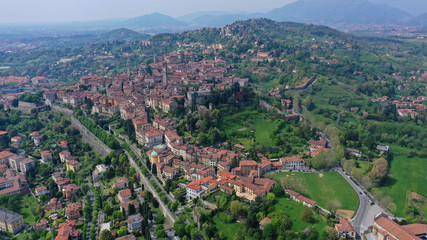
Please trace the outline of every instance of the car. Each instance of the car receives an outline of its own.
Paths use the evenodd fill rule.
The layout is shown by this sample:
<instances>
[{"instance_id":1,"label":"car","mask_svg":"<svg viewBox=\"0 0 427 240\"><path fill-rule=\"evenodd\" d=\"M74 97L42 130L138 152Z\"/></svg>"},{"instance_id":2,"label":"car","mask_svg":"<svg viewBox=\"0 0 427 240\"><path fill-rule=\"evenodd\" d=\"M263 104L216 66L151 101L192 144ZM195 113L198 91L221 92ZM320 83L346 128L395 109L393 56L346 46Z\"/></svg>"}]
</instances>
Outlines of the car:
<instances>
[{"instance_id":1,"label":"car","mask_svg":"<svg viewBox=\"0 0 427 240\"><path fill-rule=\"evenodd\" d=\"M362 195L362 192L359 192L360 195Z\"/></svg>"}]
</instances>

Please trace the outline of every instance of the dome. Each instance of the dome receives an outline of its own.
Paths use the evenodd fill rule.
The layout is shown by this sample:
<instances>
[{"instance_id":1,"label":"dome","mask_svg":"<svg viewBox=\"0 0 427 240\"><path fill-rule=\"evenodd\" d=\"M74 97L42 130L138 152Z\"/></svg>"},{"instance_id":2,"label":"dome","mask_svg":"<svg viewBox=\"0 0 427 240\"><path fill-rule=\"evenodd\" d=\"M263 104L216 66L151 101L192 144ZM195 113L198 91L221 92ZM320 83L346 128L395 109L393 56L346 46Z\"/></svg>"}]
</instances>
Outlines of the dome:
<instances>
[{"instance_id":1,"label":"dome","mask_svg":"<svg viewBox=\"0 0 427 240\"><path fill-rule=\"evenodd\" d=\"M155 151L154 150L151 154L151 156L158 156L157 152Z\"/></svg>"}]
</instances>

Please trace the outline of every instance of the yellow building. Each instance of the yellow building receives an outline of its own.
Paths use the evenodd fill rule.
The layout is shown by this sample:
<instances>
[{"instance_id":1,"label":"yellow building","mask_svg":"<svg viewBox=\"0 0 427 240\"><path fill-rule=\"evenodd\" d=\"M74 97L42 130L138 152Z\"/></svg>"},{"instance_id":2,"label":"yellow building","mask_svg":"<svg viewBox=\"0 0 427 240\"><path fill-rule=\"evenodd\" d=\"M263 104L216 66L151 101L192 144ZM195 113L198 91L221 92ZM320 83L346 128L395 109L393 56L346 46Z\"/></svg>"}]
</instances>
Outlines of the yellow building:
<instances>
[{"instance_id":1,"label":"yellow building","mask_svg":"<svg viewBox=\"0 0 427 240\"><path fill-rule=\"evenodd\" d=\"M75 160L69 160L67 161L66 162L66 170L69 171L77 172L80 168L80 162L79 162Z\"/></svg>"},{"instance_id":2,"label":"yellow building","mask_svg":"<svg viewBox=\"0 0 427 240\"><path fill-rule=\"evenodd\" d=\"M21 231L25 227L23 219L23 216L17 213L4 209L0 208L0 230L3 231L11 232L11 233L15 234Z\"/></svg>"}]
</instances>

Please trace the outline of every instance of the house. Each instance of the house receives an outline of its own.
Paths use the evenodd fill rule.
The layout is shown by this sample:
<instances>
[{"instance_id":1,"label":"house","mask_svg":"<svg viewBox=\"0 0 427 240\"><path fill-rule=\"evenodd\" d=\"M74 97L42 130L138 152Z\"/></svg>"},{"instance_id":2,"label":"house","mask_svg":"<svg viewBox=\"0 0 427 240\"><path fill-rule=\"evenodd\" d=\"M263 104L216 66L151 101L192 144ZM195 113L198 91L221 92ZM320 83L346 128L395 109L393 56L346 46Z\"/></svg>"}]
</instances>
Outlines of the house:
<instances>
[{"instance_id":1,"label":"house","mask_svg":"<svg viewBox=\"0 0 427 240\"><path fill-rule=\"evenodd\" d=\"M10 196L14 196L21 195L25 194L29 192L28 184L27 180L23 174L17 174L13 171L11 169L7 169L5 172L4 176L0 177L0 196L6 194Z\"/></svg>"},{"instance_id":2,"label":"house","mask_svg":"<svg viewBox=\"0 0 427 240\"><path fill-rule=\"evenodd\" d=\"M55 240L78 240L79 238L79 232L76 228L75 220L68 220L67 222L59 224L59 228L57 236L56 235Z\"/></svg>"},{"instance_id":3,"label":"house","mask_svg":"<svg viewBox=\"0 0 427 240\"><path fill-rule=\"evenodd\" d=\"M408 116L414 119L418 116L418 114L415 109L398 109L396 110L397 112L399 117L404 117Z\"/></svg>"},{"instance_id":4,"label":"house","mask_svg":"<svg viewBox=\"0 0 427 240\"><path fill-rule=\"evenodd\" d=\"M314 140L311 140L310 139L309 144L317 147L327 147L327 140L324 138L322 138L318 141Z\"/></svg>"},{"instance_id":5,"label":"house","mask_svg":"<svg viewBox=\"0 0 427 240\"><path fill-rule=\"evenodd\" d=\"M369 228L378 240L386 239L395 240L419 240L427 238L427 224L411 224L402 226L398 224L392 220L384 213L379 213L374 219L374 224Z\"/></svg>"},{"instance_id":6,"label":"house","mask_svg":"<svg viewBox=\"0 0 427 240\"><path fill-rule=\"evenodd\" d=\"M15 172L19 172L20 170L20 163L26 159L25 157L18 155L14 155L9 158L9 164L10 168L14 170Z\"/></svg>"},{"instance_id":7,"label":"house","mask_svg":"<svg viewBox=\"0 0 427 240\"><path fill-rule=\"evenodd\" d=\"M271 223L271 219L267 217L264 218L259 222L260 228L262 231L266 225L270 223Z\"/></svg>"},{"instance_id":8,"label":"house","mask_svg":"<svg viewBox=\"0 0 427 240\"><path fill-rule=\"evenodd\" d=\"M80 168L81 165L79 161L72 159L67 159L66 162L66 170L68 171L77 172Z\"/></svg>"},{"instance_id":9,"label":"house","mask_svg":"<svg viewBox=\"0 0 427 240\"><path fill-rule=\"evenodd\" d=\"M346 150L348 153L353 155L357 157L361 157L362 153L362 152L356 149L347 148Z\"/></svg>"},{"instance_id":10,"label":"house","mask_svg":"<svg viewBox=\"0 0 427 240\"><path fill-rule=\"evenodd\" d=\"M46 194L48 194L51 192L46 188L48 187L42 186L38 187L35 190L36 197L37 196L39 197Z\"/></svg>"},{"instance_id":11,"label":"house","mask_svg":"<svg viewBox=\"0 0 427 240\"><path fill-rule=\"evenodd\" d=\"M334 230L338 233L339 238L346 239L356 239L357 232L356 231L352 224L346 219L341 217L340 222L341 223L335 224Z\"/></svg>"},{"instance_id":12,"label":"house","mask_svg":"<svg viewBox=\"0 0 427 240\"><path fill-rule=\"evenodd\" d=\"M23 173L25 173L31 169L35 167L35 162L33 160L29 159L26 159L20 162L20 171Z\"/></svg>"},{"instance_id":13,"label":"house","mask_svg":"<svg viewBox=\"0 0 427 240\"><path fill-rule=\"evenodd\" d=\"M130 235L126 235L115 239L116 240L137 240L135 236L132 234L128 234Z\"/></svg>"},{"instance_id":14,"label":"house","mask_svg":"<svg viewBox=\"0 0 427 240\"><path fill-rule=\"evenodd\" d=\"M18 142L16 143L21 143L22 141L22 137L18 136L15 136L11 138L11 142L13 143Z\"/></svg>"},{"instance_id":15,"label":"house","mask_svg":"<svg viewBox=\"0 0 427 240\"><path fill-rule=\"evenodd\" d=\"M23 216L17 213L1 208L0 209L0 230L2 231L9 232L15 234L19 232L24 229L25 225L24 223Z\"/></svg>"},{"instance_id":16,"label":"house","mask_svg":"<svg viewBox=\"0 0 427 240\"><path fill-rule=\"evenodd\" d=\"M118 197L118 198L121 203L129 201L132 196L132 193L130 189L125 189L120 191L119 190Z\"/></svg>"},{"instance_id":17,"label":"house","mask_svg":"<svg viewBox=\"0 0 427 240\"><path fill-rule=\"evenodd\" d=\"M379 154L388 153L389 149L389 146L387 145L382 145L380 144L376 146L376 149L381 153Z\"/></svg>"},{"instance_id":18,"label":"house","mask_svg":"<svg viewBox=\"0 0 427 240\"><path fill-rule=\"evenodd\" d=\"M285 169L290 171L295 170L301 171L306 170L307 170L307 167L305 162L301 156L300 155L296 155L296 156L281 158L280 161L282 164L282 169Z\"/></svg>"},{"instance_id":19,"label":"house","mask_svg":"<svg viewBox=\"0 0 427 240\"><path fill-rule=\"evenodd\" d=\"M108 170L109 168L103 164L101 164L96 166L94 171L93 172L93 178L94 182L98 182L102 177L102 173Z\"/></svg>"},{"instance_id":20,"label":"house","mask_svg":"<svg viewBox=\"0 0 427 240\"><path fill-rule=\"evenodd\" d=\"M52 198L48 203L46 207L45 205L45 210L49 211L52 210L57 210L62 209L62 205L58 200L57 198Z\"/></svg>"},{"instance_id":21,"label":"house","mask_svg":"<svg viewBox=\"0 0 427 240\"><path fill-rule=\"evenodd\" d=\"M68 204L66 208L65 209L65 215L66 215L68 219L75 219L80 217L80 213L82 209L82 204L79 202L74 202L76 203L72 203Z\"/></svg>"},{"instance_id":22,"label":"house","mask_svg":"<svg viewBox=\"0 0 427 240\"><path fill-rule=\"evenodd\" d=\"M15 155L14 153L7 151L3 151L1 152L0 153L0 164L9 164L9 159L10 157Z\"/></svg>"},{"instance_id":23,"label":"house","mask_svg":"<svg viewBox=\"0 0 427 240\"><path fill-rule=\"evenodd\" d=\"M241 178L235 182L234 185L234 189L236 193L236 196L243 198L249 201L255 201L256 197L265 197L267 193L276 183L275 181L265 178Z\"/></svg>"},{"instance_id":24,"label":"house","mask_svg":"<svg viewBox=\"0 0 427 240\"><path fill-rule=\"evenodd\" d=\"M243 176L248 176L251 171L256 171L258 167L258 165L255 161L251 160L243 160L241 161L240 162L240 166L233 169L232 168L232 172L234 175Z\"/></svg>"},{"instance_id":25,"label":"house","mask_svg":"<svg viewBox=\"0 0 427 240\"><path fill-rule=\"evenodd\" d=\"M60 145L63 150L66 150L68 147L68 142L66 141L61 141Z\"/></svg>"},{"instance_id":26,"label":"house","mask_svg":"<svg viewBox=\"0 0 427 240\"><path fill-rule=\"evenodd\" d=\"M39 154L41 154L41 162L43 163L47 163L51 161L52 161L53 157L52 159L52 154L50 150L46 150L44 151L43 151Z\"/></svg>"},{"instance_id":27,"label":"house","mask_svg":"<svg viewBox=\"0 0 427 240\"><path fill-rule=\"evenodd\" d=\"M128 230L129 232L135 231L141 228L142 224L143 216L142 218L141 214L136 214L134 215L128 216L127 220Z\"/></svg>"},{"instance_id":28,"label":"house","mask_svg":"<svg viewBox=\"0 0 427 240\"><path fill-rule=\"evenodd\" d=\"M310 207L317 207L316 202L300 194L289 189L284 190L289 194L290 194L291 199L297 202L301 202L304 205Z\"/></svg>"},{"instance_id":29,"label":"house","mask_svg":"<svg viewBox=\"0 0 427 240\"><path fill-rule=\"evenodd\" d=\"M41 142L43 137L41 136L37 136L33 137L33 139L35 146L40 146Z\"/></svg>"},{"instance_id":30,"label":"house","mask_svg":"<svg viewBox=\"0 0 427 240\"><path fill-rule=\"evenodd\" d=\"M119 189L120 190L128 187L129 186L129 182L127 178L120 178L116 181L115 181L112 187L115 188Z\"/></svg>"},{"instance_id":31,"label":"house","mask_svg":"<svg viewBox=\"0 0 427 240\"><path fill-rule=\"evenodd\" d=\"M147 147L152 147L156 145L159 145L163 143L163 135L160 131L153 127L144 131L144 136L145 136L144 140L144 145Z\"/></svg>"},{"instance_id":32,"label":"house","mask_svg":"<svg viewBox=\"0 0 427 240\"><path fill-rule=\"evenodd\" d=\"M63 164L66 160L67 159L71 157L71 153L68 151L65 150L59 153L60 160Z\"/></svg>"},{"instance_id":33,"label":"house","mask_svg":"<svg viewBox=\"0 0 427 240\"><path fill-rule=\"evenodd\" d=\"M46 219L42 219L37 223L35 223L31 224L32 229L35 231L40 231L46 229L48 227L48 223Z\"/></svg>"},{"instance_id":34,"label":"house","mask_svg":"<svg viewBox=\"0 0 427 240\"><path fill-rule=\"evenodd\" d=\"M65 178L59 177L56 182L58 186L59 191L62 191L66 185L70 184L70 180L69 178Z\"/></svg>"},{"instance_id":35,"label":"house","mask_svg":"<svg viewBox=\"0 0 427 240\"><path fill-rule=\"evenodd\" d=\"M71 183L73 184L69 184L65 186L64 186L62 190L64 194L67 199L71 199L72 197L76 196L79 190L80 190L79 186L75 185L77 184Z\"/></svg>"},{"instance_id":36,"label":"house","mask_svg":"<svg viewBox=\"0 0 427 240\"><path fill-rule=\"evenodd\" d=\"M121 211L125 211L128 215L129 213L129 205L133 205L134 206L136 211L140 210L139 209L139 202L136 200L132 200L128 201L120 203L120 209Z\"/></svg>"},{"instance_id":37,"label":"house","mask_svg":"<svg viewBox=\"0 0 427 240\"><path fill-rule=\"evenodd\" d=\"M205 178L198 180L192 182L186 186L186 196L188 200L192 200L195 198L199 198L209 191L213 190L217 185L217 181L214 177L210 176Z\"/></svg>"}]
</instances>

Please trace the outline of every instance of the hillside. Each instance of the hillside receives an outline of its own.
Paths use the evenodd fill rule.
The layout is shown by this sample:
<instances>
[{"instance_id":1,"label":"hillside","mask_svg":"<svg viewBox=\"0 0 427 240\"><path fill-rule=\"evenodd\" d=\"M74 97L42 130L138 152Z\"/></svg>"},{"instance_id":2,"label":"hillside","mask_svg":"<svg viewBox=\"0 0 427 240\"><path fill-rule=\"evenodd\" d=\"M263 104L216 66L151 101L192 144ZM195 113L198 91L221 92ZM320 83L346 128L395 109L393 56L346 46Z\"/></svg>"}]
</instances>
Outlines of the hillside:
<instances>
[{"instance_id":1,"label":"hillside","mask_svg":"<svg viewBox=\"0 0 427 240\"><path fill-rule=\"evenodd\" d=\"M121 25L125 27L149 28L173 27L180 27L185 26L188 24L186 23L178 20L169 16L158 13L154 13L150 14L144 15L127 20L121 22Z\"/></svg>"},{"instance_id":2,"label":"hillside","mask_svg":"<svg viewBox=\"0 0 427 240\"><path fill-rule=\"evenodd\" d=\"M414 18L410 21L411 26L412 25L427 26L427 12Z\"/></svg>"},{"instance_id":3,"label":"hillside","mask_svg":"<svg viewBox=\"0 0 427 240\"><path fill-rule=\"evenodd\" d=\"M142 34L131 30L126 28L119 28L121 29L117 29L101 34L100 37L102 39L109 42L114 41L120 40L131 41L145 40L149 38L151 36L147 34Z\"/></svg>"}]
</instances>

